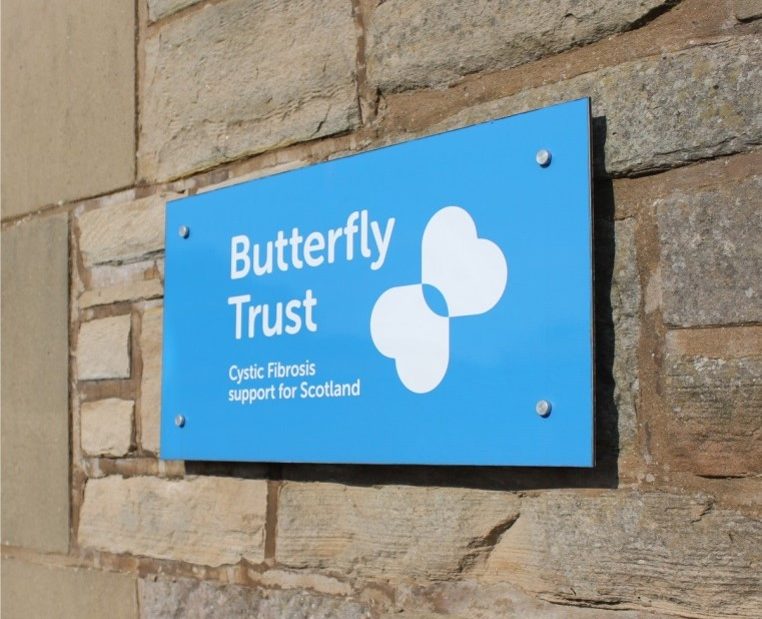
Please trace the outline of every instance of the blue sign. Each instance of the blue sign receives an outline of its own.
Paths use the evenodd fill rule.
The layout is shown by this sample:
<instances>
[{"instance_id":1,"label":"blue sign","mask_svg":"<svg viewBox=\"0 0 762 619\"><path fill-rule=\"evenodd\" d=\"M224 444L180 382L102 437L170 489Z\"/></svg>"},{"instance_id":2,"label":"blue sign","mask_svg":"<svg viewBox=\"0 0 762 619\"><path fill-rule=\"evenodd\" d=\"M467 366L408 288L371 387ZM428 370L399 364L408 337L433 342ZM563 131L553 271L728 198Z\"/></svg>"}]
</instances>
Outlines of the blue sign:
<instances>
[{"instance_id":1,"label":"blue sign","mask_svg":"<svg viewBox=\"0 0 762 619\"><path fill-rule=\"evenodd\" d=\"M167 204L161 456L167 459L249 461L464 465L593 466L593 434L590 100L578 100L173 201Z\"/></svg>"}]
</instances>

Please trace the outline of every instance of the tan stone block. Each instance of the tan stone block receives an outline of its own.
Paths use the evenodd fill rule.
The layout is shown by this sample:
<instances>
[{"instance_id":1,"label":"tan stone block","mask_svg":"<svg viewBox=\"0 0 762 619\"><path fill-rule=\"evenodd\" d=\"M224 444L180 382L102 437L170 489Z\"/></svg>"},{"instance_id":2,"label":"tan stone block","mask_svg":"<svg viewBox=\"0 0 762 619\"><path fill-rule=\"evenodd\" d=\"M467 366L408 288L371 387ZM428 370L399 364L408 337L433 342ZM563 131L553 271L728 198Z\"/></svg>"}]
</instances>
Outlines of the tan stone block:
<instances>
[{"instance_id":1,"label":"tan stone block","mask_svg":"<svg viewBox=\"0 0 762 619\"><path fill-rule=\"evenodd\" d=\"M654 442L673 468L711 477L752 475L762 473L762 401L762 327L738 327L732 328L690 329L667 332L667 353L664 360L665 374L664 392L667 408L660 422L663 434Z\"/></svg>"},{"instance_id":2,"label":"tan stone block","mask_svg":"<svg viewBox=\"0 0 762 619\"><path fill-rule=\"evenodd\" d=\"M138 408L141 424L141 445L144 450L158 454L160 443L161 401L162 343L163 319L163 307L147 309L143 314L141 327L140 344L142 359L142 371L139 403Z\"/></svg>"},{"instance_id":3,"label":"tan stone block","mask_svg":"<svg viewBox=\"0 0 762 619\"><path fill-rule=\"evenodd\" d=\"M354 77L357 36L351 3L342 0L274 2L251 2L244 0L211 3L179 20L171 20L149 33L145 46L145 73L141 86L141 133L138 160L140 178L166 180L269 149L353 129L360 122Z\"/></svg>"},{"instance_id":4,"label":"tan stone block","mask_svg":"<svg viewBox=\"0 0 762 619\"><path fill-rule=\"evenodd\" d=\"M80 421L81 443L84 452L90 455L124 456L129 450L132 444L134 401L115 398L82 403L80 410Z\"/></svg>"},{"instance_id":5,"label":"tan stone block","mask_svg":"<svg viewBox=\"0 0 762 619\"><path fill-rule=\"evenodd\" d=\"M78 338L77 353L77 360L78 376L80 380L89 380L130 377L130 343L131 321L130 314L93 320L81 324Z\"/></svg>"},{"instance_id":6,"label":"tan stone block","mask_svg":"<svg viewBox=\"0 0 762 619\"><path fill-rule=\"evenodd\" d=\"M369 81L384 92L444 84L468 74L508 68L596 40L629 28L654 10L667 4L664 0L650 0L635 2L628 0L596 0L580 3L573 0L557 0L551 3L510 0L494 3L489 0L454 0L445 3L435 0L413 2L392 0L378 3L369 18L367 50Z\"/></svg>"},{"instance_id":7,"label":"tan stone block","mask_svg":"<svg viewBox=\"0 0 762 619\"><path fill-rule=\"evenodd\" d=\"M110 304L123 301L127 301L143 299L154 299L163 296L163 287L161 282L157 279L149 279L130 282L119 284L105 288L84 291L80 296L79 301L80 308L86 308Z\"/></svg>"},{"instance_id":8,"label":"tan stone block","mask_svg":"<svg viewBox=\"0 0 762 619\"><path fill-rule=\"evenodd\" d=\"M182 9L197 3L200 0L148 0L148 10L149 20L153 22L176 12Z\"/></svg>"},{"instance_id":9,"label":"tan stone block","mask_svg":"<svg viewBox=\"0 0 762 619\"><path fill-rule=\"evenodd\" d=\"M116 553L127 553L213 566L236 563L243 558L254 563L264 561L264 526L267 503L267 481L216 477L201 477L175 481L143 476L127 478L112 476L87 481L77 537L81 546Z\"/></svg>"},{"instance_id":10,"label":"tan stone block","mask_svg":"<svg viewBox=\"0 0 762 619\"><path fill-rule=\"evenodd\" d=\"M52 552L68 551L69 531L68 317L68 228L66 216L52 216L17 224L2 231L2 333L0 337L2 349L1 391L2 479L2 542Z\"/></svg>"},{"instance_id":11,"label":"tan stone block","mask_svg":"<svg viewBox=\"0 0 762 619\"><path fill-rule=\"evenodd\" d=\"M506 583L483 583L468 579L427 583L404 583L395 588L394 611L381 615L380 619L573 619L666 619L664 614L622 609L614 606L610 609L582 607L555 604L530 595L517 586Z\"/></svg>"},{"instance_id":12,"label":"tan stone block","mask_svg":"<svg viewBox=\"0 0 762 619\"><path fill-rule=\"evenodd\" d=\"M4 3L2 26L2 218L24 214L47 204L108 192L133 183L135 166L135 6L132 0L50 2L46 0L26 0Z\"/></svg>"},{"instance_id":13,"label":"tan stone block","mask_svg":"<svg viewBox=\"0 0 762 619\"><path fill-rule=\"evenodd\" d=\"M136 580L132 575L77 568L51 567L3 557L2 562L2 614L5 619L40 618L82 618L137 619L138 615L136 588Z\"/></svg>"},{"instance_id":14,"label":"tan stone block","mask_svg":"<svg viewBox=\"0 0 762 619\"><path fill-rule=\"evenodd\" d=\"M328 483L307 483L287 482L282 489L279 498L276 557L282 566L379 577L389 581L406 576L417 576L434 579L457 576L464 567L478 561L488 544L487 540L509 525L518 515L519 499L514 494L456 488L435 488L400 486L360 487Z\"/></svg>"},{"instance_id":15,"label":"tan stone block","mask_svg":"<svg viewBox=\"0 0 762 619\"><path fill-rule=\"evenodd\" d=\"M128 203L111 205L83 212L76 220L80 231L79 244L85 266L107 263L133 261L164 250L164 206L167 199L167 195L155 195Z\"/></svg>"},{"instance_id":16,"label":"tan stone block","mask_svg":"<svg viewBox=\"0 0 762 619\"><path fill-rule=\"evenodd\" d=\"M756 566L762 558L762 522L737 512L717 506L711 497L620 491L586 493L564 491L547 493L522 500L521 514L513 525L503 533L485 563L481 580L488 582L509 582L548 601L649 610L653 612L689 616L759 617L762 612L762 588Z\"/></svg>"}]
</instances>

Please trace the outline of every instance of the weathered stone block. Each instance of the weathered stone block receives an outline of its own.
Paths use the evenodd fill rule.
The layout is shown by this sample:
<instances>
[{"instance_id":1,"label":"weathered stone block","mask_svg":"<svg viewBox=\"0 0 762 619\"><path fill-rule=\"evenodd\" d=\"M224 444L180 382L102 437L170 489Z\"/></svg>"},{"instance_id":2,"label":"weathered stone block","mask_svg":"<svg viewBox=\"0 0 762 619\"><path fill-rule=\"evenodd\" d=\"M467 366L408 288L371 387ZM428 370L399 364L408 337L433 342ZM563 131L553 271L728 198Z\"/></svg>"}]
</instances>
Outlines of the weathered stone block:
<instances>
[{"instance_id":1,"label":"weathered stone block","mask_svg":"<svg viewBox=\"0 0 762 619\"><path fill-rule=\"evenodd\" d=\"M78 338L77 353L77 360L78 376L80 380L88 380L130 377L130 342L131 320L130 314L93 320L81 324Z\"/></svg>"},{"instance_id":2,"label":"weathered stone block","mask_svg":"<svg viewBox=\"0 0 762 619\"><path fill-rule=\"evenodd\" d=\"M200 0L148 0L148 13L150 21L155 21L172 14L182 9L197 3Z\"/></svg>"},{"instance_id":3,"label":"weathered stone block","mask_svg":"<svg viewBox=\"0 0 762 619\"><path fill-rule=\"evenodd\" d=\"M403 583L395 589L394 609L382 615L380 619L506 619L510 618L545 619L655 619L665 615L631 610L576 607L556 604L531 596L520 588L507 583L482 583L471 580L429 583L424 585Z\"/></svg>"},{"instance_id":4,"label":"weathered stone block","mask_svg":"<svg viewBox=\"0 0 762 619\"><path fill-rule=\"evenodd\" d=\"M656 202L661 246L661 271L664 320L670 324L685 326L726 324L762 321L762 244L759 239L762 228L762 175L744 182L728 184L701 191L680 191Z\"/></svg>"},{"instance_id":5,"label":"weathered stone block","mask_svg":"<svg viewBox=\"0 0 762 619\"><path fill-rule=\"evenodd\" d=\"M77 568L50 567L3 557L2 562L2 614L9 619L54 617L63 618L81 617L85 618L108 617L112 619L137 619L138 614L135 578L131 575Z\"/></svg>"},{"instance_id":6,"label":"weathered stone block","mask_svg":"<svg viewBox=\"0 0 762 619\"><path fill-rule=\"evenodd\" d=\"M340 0L328 0L318 4L305 0L281 3L229 0L208 5L183 19L169 22L150 35L145 43L146 69L141 91L142 110L139 173L142 178L160 180L174 178L230 160L280 146L349 130L360 122L354 78L356 35L351 3Z\"/></svg>"},{"instance_id":7,"label":"weathered stone block","mask_svg":"<svg viewBox=\"0 0 762 619\"><path fill-rule=\"evenodd\" d=\"M288 567L323 569L335 572L381 577L392 580L401 576L417 576L439 578L456 575L466 566L478 560L488 544L488 540L510 524L518 515L519 498L509 493L459 489L386 486L380 488L347 486L330 483L289 483L284 484L279 499L276 556L278 562Z\"/></svg>"},{"instance_id":8,"label":"weathered stone block","mask_svg":"<svg viewBox=\"0 0 762 619\"><path fill-rule=\"evenodd\" d=\"M150 477L123 478L116 475L87 481L80 517L78 537L81 546L116 553L126 553L214 566L236 563L243 558L256 564L264 559L264 526L267 498L267 481L216 477L204 477L173 481Z\"/></svg>"},{"instance_id":9,"label":"weathered stone block","mask_svg":"<svg viewBox=\"0 0 762 619\"><path fill-rule=\"evenodd\" d=\"M734 5L734 11L737 18L742 21L748 21L762 17L762 0L735 0Z\"/></svg>"},{"instance_id":10,"label":"weathered stone block","mask_svg":"<svg viewBox=\"0 0 762 619\"><path fill-rule=\"evenodd\" d=\"M720 617L758 617L762 611L762 586L757 567L762 557L762 522L742 514L716 506L710 497L609 491L587 494L564 491L523 499L520 518L500 538L486 562L482 578L489 582L509 582L551 601L642 609L671 614Z\"/></svg>"},{"instance_id":11,"label":"weathered stone block","mask_svg":"<svg viewBox=\"0 0 762 619\"><path fill-rule=\"evenodd\" d=\"M670 414L665 424L666 433L661 442L670 455L672 467L707 476L735 476L762 473L762 338L762 326L730 329L681 330L668 333L665 361L665 396Z\"/></svg>"},{"instance_id":12,"label":"weathered stone block","mask_svg":"<svg viewBox=\"0 0 762 619\"><path fill-rule=\"evenodd\" d=\"M605 142L594 151L597 173L605 172L615 176L666 168L690 161L749 149L762 141L762 113L756 103L762 96L762 53L758 36L748 35L723 43L626 63L613 67L590 72L568 80L528 90L518 94L463 110L429 130L433 132L501 117L584 96L591 96L593 116L603 119L598 123L600 138L605 130Z\"/></svg>"},{"instance_id":13,"label":"weathered stone block","mask_svg":"<svg viewBox=\"0 0 762 619\"><path fill-rule=\"evenodd\" d=\"M68 350L68 228L66 216L53 216L22 223L2 230L2 328L1 413L2 459L2 542L52 552L67 552L69 543Z\"/></svg>"},{"instance_id":14,"label":"weathered stone block","mask_svg":"<svg viewBox=\"0 0 762 619\"><path fill-rule=\"evenodd\" d=\"M129 185L134 181L135 163L135 9L133 1L92 2L88 0L70 0L52 3L46 0L26 0L6 4L3 8L2 33L2 214L3 218L27 213L45 205L106 192Z\"/></svg>"},{"instance_id":15,"label":"weathered stone block","mask_svg":"<svg viewBox=\"0 0 762 619\"><path fill-rule=\"evenodd\" d=\"M83 451L89 455L123 456L129 451L132 444L134 401L115 398L106 399L82 403L80 410L80 421L81 443Z\"/></svg>"},{"instance_id":16,"label":"weathered stone block","mask_svg":"<svg viewBox=\"0 0 762 619\"><path fill-rule=\"evenodd\" d=\"M319 619L369 619L373 616L368 605L352 598L323 596L300 591L291 591L254 589L231 585L219 585L207 582L183 579L173 581L161 580L140 580L139 585L139 597L142 617L154 619L225 619L233 617L256 617L260 619L302 618Z\"/></svg>"},{"instance_id":17,"label":"weathered stone block","mask_svg":"<svg viewBox=\"0 0 762 619\"><path fill-rule=\"evenodd\" d=\"M485 0L459 0L444 3L432 0L415 3L393 0L378 4L370 16L368 30L368 73L370 82L384 92L443 84L470 73L508 68L628 29L655 9L668 4L663 0L642 0L635 2L626 0L579 2L571 0L549 3L506 0L496 3Z\"/></svg>"},{"instance_id":18,"label":"weathered stone block","mask_svg":"<svg viewBox=\"0 0 762 619\"><path fill-rule=\"evenodd\" d=\"M141 444L144 450L158 454L160 442L161 402L162 340L163 309L159 307L147 310L143 313L140 338L140 347L142 358L142 369L139 408L139 414L141 422Z\"/></svg>"},{"instance_id":19,"label":"weathered stone block","mask_svg":"<svg viewBox=\"0 0 762 619\"><path fill-rule=\"evenodd\" d=\"M132 261L163 250L164 246L164 205L168 196L157 195L124 204L117 204L83 212L77 219L79 230L79 245L85 266Z\"/></svg>"},{"instance_id":20,"label":"weathered stone block","mask_svg":"<svg viewBox=\"0 0 762 619\"><path fill-rule=\"evenodd\" d=\"M629 219L613 223L596 222L596 263L604 272L596 272L598 292L596 319L596 334L599 341L598 395L597 402L600 412L605 418L599 420L598 428L601 433L601 447L608 450L618 446L620 466L625 460L636 457L637 422L635 405L639 387L638 346L640 334L640 321L639 317L641 298L635 235L635 220ZM599 459L605 459L608 454L599 454ZM608 292L608 298L602 298L602 292ZM613 265L609 255L613 250ZM606 285L610 280L610 289L606 291ZM612 403L615 410L608 410ZM610 305L610 314L606 309Z\"/></svg>"},{"instance_id":21,"label":"weathered stone block","mask_svg":"<svg viewBox=\"0 0 762 619\"><path fill-rule=\"evenodd\" d=\"M86 308L110 304L118 302L142 299L153 299L163 296L163 287L161 281L157 279L144 280L130 281L105 288L84 291L79 298L79 304L80 308Z\"/></svg>"}]
</instances>

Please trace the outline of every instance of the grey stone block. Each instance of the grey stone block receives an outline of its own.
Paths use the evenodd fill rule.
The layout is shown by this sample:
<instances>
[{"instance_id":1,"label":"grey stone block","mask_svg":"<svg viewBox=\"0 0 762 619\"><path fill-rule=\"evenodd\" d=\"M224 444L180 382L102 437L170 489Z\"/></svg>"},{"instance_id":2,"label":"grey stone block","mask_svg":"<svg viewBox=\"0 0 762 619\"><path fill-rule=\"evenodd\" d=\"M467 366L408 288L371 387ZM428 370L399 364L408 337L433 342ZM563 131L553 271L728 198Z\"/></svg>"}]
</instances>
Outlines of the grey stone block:
<instances>
[{"instance_id":1,"label":"grey stone block","mask_svg":"<svg viewBox=\"0 0 762 619\"><path fill-rule=\"evenodd\" d=\"M662 292L665 323L682 326L715 325L762 321L762 175L745 181L693 192L680 191L657 202L657 207L661 253Z\"/></svg>"}]
</instances>

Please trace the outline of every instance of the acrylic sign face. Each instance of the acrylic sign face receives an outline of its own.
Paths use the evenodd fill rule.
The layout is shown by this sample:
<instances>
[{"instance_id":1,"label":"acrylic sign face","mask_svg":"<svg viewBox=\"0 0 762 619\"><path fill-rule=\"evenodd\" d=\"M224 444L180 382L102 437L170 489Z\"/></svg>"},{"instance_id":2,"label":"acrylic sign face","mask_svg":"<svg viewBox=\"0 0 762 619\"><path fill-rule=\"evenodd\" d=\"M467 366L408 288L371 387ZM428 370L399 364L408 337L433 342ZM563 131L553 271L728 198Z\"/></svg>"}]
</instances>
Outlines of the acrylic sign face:
<instances>
[{"instance_id":1,"label":"acrylic sign face","mask_svg":"<svg viewBox=\"0 0 762 619\"><path fill-rule=\"evenodd\" d=\"M171 202L167 204L161 456L168 459L248 461L417 464L593 466L590 100L583 99L276 175Z\"/></svg>"}]
</instances>

